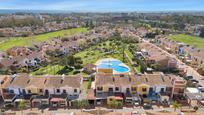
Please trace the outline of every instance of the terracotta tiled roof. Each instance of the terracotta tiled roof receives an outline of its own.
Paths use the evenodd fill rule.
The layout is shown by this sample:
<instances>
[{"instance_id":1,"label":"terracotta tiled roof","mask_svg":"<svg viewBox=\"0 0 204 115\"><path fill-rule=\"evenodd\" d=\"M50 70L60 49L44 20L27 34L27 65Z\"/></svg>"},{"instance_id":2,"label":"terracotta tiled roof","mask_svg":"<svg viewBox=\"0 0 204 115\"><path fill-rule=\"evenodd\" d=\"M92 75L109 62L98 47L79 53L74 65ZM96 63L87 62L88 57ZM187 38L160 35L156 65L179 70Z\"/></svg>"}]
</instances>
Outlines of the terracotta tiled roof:
<instances>
[{"instance_id":1,"label":"terracotta tiled roof","mask_svg":"<svg viewBox=\"0 0 204 115\"><path fill-rule=\"evenodd\" d=\"M145 74L141 76L127 76L123 77L110 75L104 75L104 76L100 74L101 75L96 75L96 80L95 82L96 86L102 86L109 85L122 86L120 87L124 86L133 85L138 85L143 83L151 86L156 85L165 85L170 87L172 86L171 81L171 77L173 77L169 75L155 74Z\"/></svg>"}]
</instances>

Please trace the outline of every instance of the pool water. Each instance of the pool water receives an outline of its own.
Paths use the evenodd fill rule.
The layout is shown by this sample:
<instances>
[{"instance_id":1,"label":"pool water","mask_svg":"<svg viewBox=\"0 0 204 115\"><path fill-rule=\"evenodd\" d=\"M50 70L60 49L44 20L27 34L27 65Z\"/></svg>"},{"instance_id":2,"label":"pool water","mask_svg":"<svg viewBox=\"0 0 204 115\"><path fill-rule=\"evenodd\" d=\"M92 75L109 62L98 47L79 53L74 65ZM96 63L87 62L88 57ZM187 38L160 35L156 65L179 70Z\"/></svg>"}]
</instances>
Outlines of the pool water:
<instances>
[{"instance_id":1,"label":"pool water","mask_svg":"<svg viewBox=\"0 0 204 115\"><path fill-rule=\"evenodd\" d=\"M111 68L116 71L119 72L128 72L129 70L129 68L124 65L121 61L117 60L113 59L115 60L108 59L107 60L103 60L96 66L99 68Z\"/></svg>"}]
</instances>

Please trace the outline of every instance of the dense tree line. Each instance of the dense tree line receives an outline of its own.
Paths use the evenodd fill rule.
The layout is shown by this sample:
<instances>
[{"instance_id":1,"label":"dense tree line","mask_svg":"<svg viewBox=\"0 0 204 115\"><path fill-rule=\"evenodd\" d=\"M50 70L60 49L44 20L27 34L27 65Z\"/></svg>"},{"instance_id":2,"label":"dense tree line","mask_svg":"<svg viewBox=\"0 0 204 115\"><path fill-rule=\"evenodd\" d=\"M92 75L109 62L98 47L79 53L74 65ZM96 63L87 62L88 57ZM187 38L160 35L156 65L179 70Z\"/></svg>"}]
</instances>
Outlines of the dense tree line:
<instances>
[{"instance_id":1,"label":"dense tree line","mask_svg":"<svg viewBox=\"0 0 204 115\"><path fill-rule=\"evenodd\" d=\"M43 21L37 18L32 18L30 17L21 19L17 19L13 17L11 18L9 18L0 20L0 28L11 27L17 27L32 26L42 26L43 25Z\"/></svg>"},{"instance_id":2,"label":"dense tree line","mask_svg":"<svg viewBox=\"0 0 204 115\"><path fill-rule=\"evenodd\" d=\"M201 27L200 35L199 36L204 38L204 26L202 29Z\"/></svg>"},{"instance_id":3,"label":"dense tree line","mask_svg":"<svg viewBox=\"0 0 204 115\"><path fill-rule=\"evenodd\" d=\"M182 23L186 24L184 23L193 24L204 24L204 17L202 16L185 15L172 15L156 16L151 16L149 15L144 18L147 20L158 20L163 21L167 23Z\"/></svg>"}]
</instances>

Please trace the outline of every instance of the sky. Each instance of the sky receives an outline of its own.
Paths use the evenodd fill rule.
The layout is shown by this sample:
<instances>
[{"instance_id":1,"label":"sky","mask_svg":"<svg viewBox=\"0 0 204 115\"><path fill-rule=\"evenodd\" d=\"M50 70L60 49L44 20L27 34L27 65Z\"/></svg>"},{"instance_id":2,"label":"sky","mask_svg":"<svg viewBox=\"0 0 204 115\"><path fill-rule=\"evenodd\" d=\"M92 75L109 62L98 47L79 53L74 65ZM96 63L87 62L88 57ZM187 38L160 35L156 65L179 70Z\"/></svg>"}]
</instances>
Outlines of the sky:
<instances>
[{"instance_id":1,"label":"sky","mask_svg":"<svg viewBox=\"0 0 204 115\"><path fill-rule=\"evenodd\" d=\"M56 10L75 11L90 11L97 12L124 11L204 11L204 0L0 0L0 9L11 9L32 10Z\"/></svg>"}]
</instances>

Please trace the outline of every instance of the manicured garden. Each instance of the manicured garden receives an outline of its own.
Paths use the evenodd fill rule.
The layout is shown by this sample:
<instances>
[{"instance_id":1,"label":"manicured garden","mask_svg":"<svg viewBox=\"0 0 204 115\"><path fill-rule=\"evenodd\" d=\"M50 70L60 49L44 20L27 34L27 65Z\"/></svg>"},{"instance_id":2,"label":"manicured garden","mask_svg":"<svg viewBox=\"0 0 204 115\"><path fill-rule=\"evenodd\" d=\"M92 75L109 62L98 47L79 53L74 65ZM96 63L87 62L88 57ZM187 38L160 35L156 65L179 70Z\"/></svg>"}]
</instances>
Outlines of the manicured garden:
<instances>
[{"instance_id":1,"label":"manicured garden","mask_svg":"<svg viewBox=\"0 0 204 115\"><path fill-rule=\"evenodd\" d=\"M99 43L83 50L79 52L74 54L73 57L79 59L80 65L82 67L86 66L88 64L95 64L97 61L98 60L105 58L114 58L122 61L132 69L139 73L140 71L139 65L137 68L137 66L133 67L132 63L134 63L132 59L133 59L134 55L129 51L129 44L123 43L122 41L112 40L113 39L104 42L100 43ZM88 75L82 71L79 71L82 69L78 68L76 70L76 68L69 66L69 64L66 65L66 60L61 59L64 63L60 65L60 63L55 65L49 65L45 67L43 67L33 73L34 75L47 74L61 75L62 74L72 75L77 74L79 73L83 75Z\"/></svg>"},{"instance_id":2,"label":"manicured garden","mask_svg":"<svg viewBox=\"0 0 204 115\"><path fill-rule=\"evenodd\" d=\"M112 41L105 41L107 42L100 43L96 45L79 52L80 53L78 53L73 56L78 57L80 57L82 59L83 63L83 65L92 64L96 63L96 61L101 59L104 58L115 58L120 60L123 61L122 47L121 44L123 43L120 43L120 45L115 45L117 44ZM124 62L127 63L127 61L125 58Z\"/></svg>"},{"instance_id":3,"label":"manicured garden","mask_svg":"<svg viewBox=\"0 0 204 115\"><path fill-rule=\"evenodd\" d=\"M59 37L63 38L63 36L68 35L72 35L77 33L86 32L87 30L87 28L73 28L75 29L60 30L60 31L45 33L46 34L37 35L29 37L20 37L10 38L9 40L5 40L5 41L1 43L0 41L0 51L6 51L6 50L15 46L31 46L35 43L38 43L46 41L50 39L53 39L55 37Z\"/></svg>"},{"instance_id":4,"label":"manicured garden","mask_svg":"<svg viewBox=\"0 0 204 115\"><path fill-rule=\"evenodd\" d=\"M179 34L177 35L173 35L169 36L170 39L180 42L182 42L189 45L199 48L203 50L204 50L204 39L196 36L192 36L183 34Z\"/></svg>"}]
</instances>

